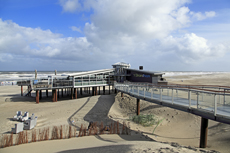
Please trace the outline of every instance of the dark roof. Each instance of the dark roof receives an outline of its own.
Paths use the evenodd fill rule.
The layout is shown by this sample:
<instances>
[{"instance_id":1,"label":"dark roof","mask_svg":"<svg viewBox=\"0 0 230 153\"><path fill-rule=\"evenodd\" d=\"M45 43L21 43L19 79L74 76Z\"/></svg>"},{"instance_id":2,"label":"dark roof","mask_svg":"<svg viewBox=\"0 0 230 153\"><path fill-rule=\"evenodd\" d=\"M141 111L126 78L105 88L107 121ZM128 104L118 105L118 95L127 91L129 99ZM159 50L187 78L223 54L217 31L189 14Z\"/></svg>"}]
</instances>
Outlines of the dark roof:
<instances>
[{"instance_id":1,"label":"dark roof","mask_svg":"<svg viewBox=\"0 0 230 153\"><path fill-rule=\"evenodd\" d=\"M161 75L166 74L161 72L148 71L142 70L132 69L124 68L127 70L133 71L141 73L145 73L155 75Z\"/></svg>"}]
</instances>

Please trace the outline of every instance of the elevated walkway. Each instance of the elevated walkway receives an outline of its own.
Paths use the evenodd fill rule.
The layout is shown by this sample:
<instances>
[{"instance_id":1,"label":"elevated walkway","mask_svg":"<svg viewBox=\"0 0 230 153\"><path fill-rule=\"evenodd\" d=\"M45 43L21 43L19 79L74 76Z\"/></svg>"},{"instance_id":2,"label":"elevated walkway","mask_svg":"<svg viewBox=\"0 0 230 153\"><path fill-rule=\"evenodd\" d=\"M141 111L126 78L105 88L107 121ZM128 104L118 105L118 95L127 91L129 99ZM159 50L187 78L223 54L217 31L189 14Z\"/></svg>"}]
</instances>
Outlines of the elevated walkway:
<instances>
[{"instance_id":1,"label":"elevated walkway","mask_svg":"<svg viewBox=\"0 0 230 153\"><path fill-rule=\"evenodd\" d=\"M188 86L180 85L182 86L177 85L157 86L147 83L134 83L132 82L120 83L114 82L114 86L117 90L130 95L139 99L142 99L154 103L162 105L187 112L209 119L224 123L230 124L230 88L221 86Z\"/></svg>"},{"instance_id":2,"label":"elevated walkway","mask_svg":"<svg viewBox=\"0 0 230 153\"><path fill-rule=\"evenodd\" d=\"M220 122L230 124L230 87L224 86L200 86L190 85L192 86L186 85L170 85L158 86L153 84L147 83L135 83L131 82L119 83L115 82L114 86L117 90L122 92L122 97L124 92L125 93L137 98L137 116L140 112L140 99L161 105L169 107L194 114L202 117L201 119L200 142L200 148L207 148L208 123L208 119L214 120Z\"/></svg>"}]
</instances>

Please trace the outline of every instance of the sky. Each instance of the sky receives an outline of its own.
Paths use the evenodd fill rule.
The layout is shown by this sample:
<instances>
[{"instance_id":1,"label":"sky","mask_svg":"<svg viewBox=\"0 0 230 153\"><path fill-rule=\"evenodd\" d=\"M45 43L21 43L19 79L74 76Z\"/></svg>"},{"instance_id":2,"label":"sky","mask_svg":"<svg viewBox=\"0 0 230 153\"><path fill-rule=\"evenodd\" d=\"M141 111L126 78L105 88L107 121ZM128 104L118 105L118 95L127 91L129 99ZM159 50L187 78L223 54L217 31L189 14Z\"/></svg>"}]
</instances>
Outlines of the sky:
<instances>
[{"instance_id":1,"label":"sky","mask_svg":"<svg viewBox=\"0 0 230 153\"><path fill-rule=\"evenodd\" d=\"M0 71L34 71L35 69L39 71L71 71L94 70L108 68L112 68L112 64L119 62L131 63L131 68L137 69L143 65L144 70L157 71L230 71L230 0L113 0L25 0L0 0Z\"/></svg>"}]
</instances>

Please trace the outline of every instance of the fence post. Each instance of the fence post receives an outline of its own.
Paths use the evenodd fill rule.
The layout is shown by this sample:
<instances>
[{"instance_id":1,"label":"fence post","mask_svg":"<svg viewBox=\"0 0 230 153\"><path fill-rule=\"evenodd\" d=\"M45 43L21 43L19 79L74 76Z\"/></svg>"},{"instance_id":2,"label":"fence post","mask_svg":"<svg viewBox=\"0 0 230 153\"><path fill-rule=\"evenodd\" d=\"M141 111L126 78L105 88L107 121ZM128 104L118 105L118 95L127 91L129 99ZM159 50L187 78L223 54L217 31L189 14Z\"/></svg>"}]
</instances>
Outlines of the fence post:
<instances>
[{"instance_id":1,"label":"fence post","mask_svg":"<svg viewBox=\"0 0 230 153\"><path fill-rule=\"evenodd\" d=\"M162 90L160 86L160 101L162 101Z\"/></svg>"},{"instance_id":2,"label":"fence post","mask_svg":"<svg viewBox=\"0 0 230 153\"><path fill-rule=\"evenodd\" d=\"M151 88L151 99L153 99L153 88Z\"/></svg>"},{"instance_id":3,"label":"fence post","mask_svg":"<svg viewBox=\"0 0 230 153\"><path fill-rule=\"evenodd\" d=\"M173 88L172 90L172 105L173 103L173 97L174 99Z\"/></svg>"},{"instance_id":4,"label":"fence post","mask_svg":"<svg viewBox=\"0 0 230 153\"><path fill-rule=\"evenodd\" d=\"M220 94L219 95L219 104L221 100ZM219 87L219 91L221 90ZM219 93L220 93L221 92L219 92Z\"/></svg>"},{"instance_id":5,"label":"fence post","mask_svg":"<svg viewBox=\"0 0 230 153\"><path fill-rule=\"evenodd\" d=\"M197 108L198 110L199 102L199 93L197 91Z\"/></svg>"},{"instance_id":6,"label":"fence post","mask_svg":"<svg viewBox=\"0 0 230 153\"><path fill-rule=\"evenodd\" d=\"M225 88L224 90L224 106L225 104Z\"/></svg>"},{"instance_id":7,"label":"fence post","mask_svg":"<svg viewBox=\"0 0 230 153\"><path fill-rule=\"evenodd\" d=\"M144 89L144 99L145 97L145 87Z\"/></svg>"},{"instance_id":8,"label":"fence post","mask_svg":"<svg viewBox=\"0 0 230 153\"><path fill-rule=\"evenodd\" d=\"M214 116L216 116L217 108L216 93L215 95L214 93Z\"/></svg>"},{"instance_id":9,"label":"fence post","mask_svg":"<svg viewBox=\"0 0 230 153\"><path fill-rule=\"evenodd\" d=\"M188 93L189 103L189 110L191 107L191 93L190 89Z\"/></svg>"}]
</instances>

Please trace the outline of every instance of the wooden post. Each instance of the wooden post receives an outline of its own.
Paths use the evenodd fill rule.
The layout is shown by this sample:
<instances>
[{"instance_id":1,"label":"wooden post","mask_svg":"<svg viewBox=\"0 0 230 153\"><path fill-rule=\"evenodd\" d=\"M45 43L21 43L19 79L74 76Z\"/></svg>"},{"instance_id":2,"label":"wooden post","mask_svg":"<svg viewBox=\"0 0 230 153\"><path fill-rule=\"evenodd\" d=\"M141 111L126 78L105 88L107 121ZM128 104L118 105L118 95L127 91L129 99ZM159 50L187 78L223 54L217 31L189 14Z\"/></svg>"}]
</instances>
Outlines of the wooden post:
<instances>
[{"instance_id":1,"label":"wooden post","mask_svg":"<svg viewBox=\"0 0 230 153\"><path fill-rule=\"evenodd\" d=\"M55 102L55 90L53 88L52 93L52 101Z\"/></svg>"},{"instance_id":2,"label":"wooden post","mask_svg":"<svg viewBox=\"0 0 230 153\"><path fill-rule=\"evenodd\" d=\"M63 96L63 88L62 90L62 98Z\"/></svg>"},{"instance_id":3,"label":"wooden post","mask_svg":"<svg viewBox=\"0 0 230 153\"><path fill-rule=\"evenodd\" d=\"M110 93L110 84L109 86L109 95Z\"/></svg>"},{"instance_id":4,"label":"wooden post","mask_svg":"<svg viewBox=\"0 0 230 153\"><path fill-rule=\"evenodd\" d=\"M123 92L121 92L121 97L123 97Z\"/></svg>"},{"instance_id":5,"label":"wooden post","mask_svg":"<svg viewBox=\"0 0 230 153\"><path fill-rule=\"evenodd\" d=\"M140 99L137 99L137 115L140 115Z\"/></svg>"},{"instance_id":6,"label":"wooden post","mask_svg":"<svg viewBox=\"0 0 230 153\"><path fill-rule=\"evenodd\" d=\"M94 96L94 87L92 87L92 96Z\"/></svg>"},{"instance_id":7,"label":"wooden post","mask_svg":"<svg viewBox=\"0 0 230 153\"><path fill-rule=\"evenodd\" d=\"M75 88L75 99L77 99L77 88Z\"/></svg>"},{"instance_id":8,"label":"wooden post","mask_svg":"<svg viewBox=\"0 0 230 153\"><path fill-rule=\"evenodd\" d=\"M100 85L99 87L99 96L100 94Z\"/></svg>"},{"instance_id":9,"label":"wooden post","mask_svg":"<svg viewBox=\"0 0 230 153\"><path fill-rule=\"evenodd\" d=\"M55 89L55 101L56 103L58 98L57 97L57 89Z\"/></svg>"},{"instance_id":10,"label":"wooden post","mask_svg":"<svg viewBox=\"0 0 230 153\"><path fill-rule=\"evenodd\" d=\"M46 95L48 98L48 90L46 90Z\"/></svg>"},{"instance_id":11,"label":"wooden post","mask_svg":"<svg viewBox=\"0 0 230 153\"><path fill-rule=\"evenodd\" d=\"M206 148L207 146L207 142L208 128L208 119L202 117L201 119L201 123L200 136L200 148Z\"/></svg>"},{"instance_id":12,"label":"wooden post","mask_svg":"<svg viewBox=\"0 0 230 153\"><path fill-rule=\"evenodd\" d=\"M97 87L95 87L95 95L98 95L97 91Z\"/></svg>"},{"instance_id":13,"label":"wooden post","mask_svg":"<svg viewBox=\"0 0 230 153\"><path fill-rule=\"evenodd\" d=\"M21 96L23 96L23 86L21 86Z\"/></svg>"},{"instance_id":14,"label":"wooden post","mask_svg":"<svg viewBox=\"0 0 230 153\"><path fill-rule=\"evenodd\" d=\"M105 86L103 86L103 93L105 96Z\"/></svg>"},{"instance_id":15,"label":"wooden post","mask_svg":"<svg viewBox=\"0 0 230 153\"><path fill-rule=\"evenodd\" d=\"M39 104L39 92L40 91L36 90L36 103Z\"/></svg>"},{"instance_id":16,"label":"wooden post","mask_svg":"<svg viewBox=\"0 0 230 153\"><path fill-rule=\"evenodd\" d=\"M74 88L71 88L71 99L73 99L73 92Z\"/></svg>"},{"instance_id":17,"label":"wooden post","mask_svg":"<svg viewBox=\"0 0 230 153\"><path fill-rule=\"evenodd\" d=\"M80 88L80 93L82 96L82 88Z\"/></svg>"},{"instance_id":18,"label":"wooden post","mask_svg":"<svg viewBox=\"0 0 230 153\"><path fill-rule=\"evenodd\" d=\"M40 90L40 99L42 99L42 90Z\"/></svg>"},{"instance_id":19,"label":"wooden post","mask_svg":"<svg viewBox=\"0 0 230 153\"><path fill-rule=\"evenodd\" d=\"M57 95L59 99L59 89L57 89Z\"/></svg>"}]
</instances>

